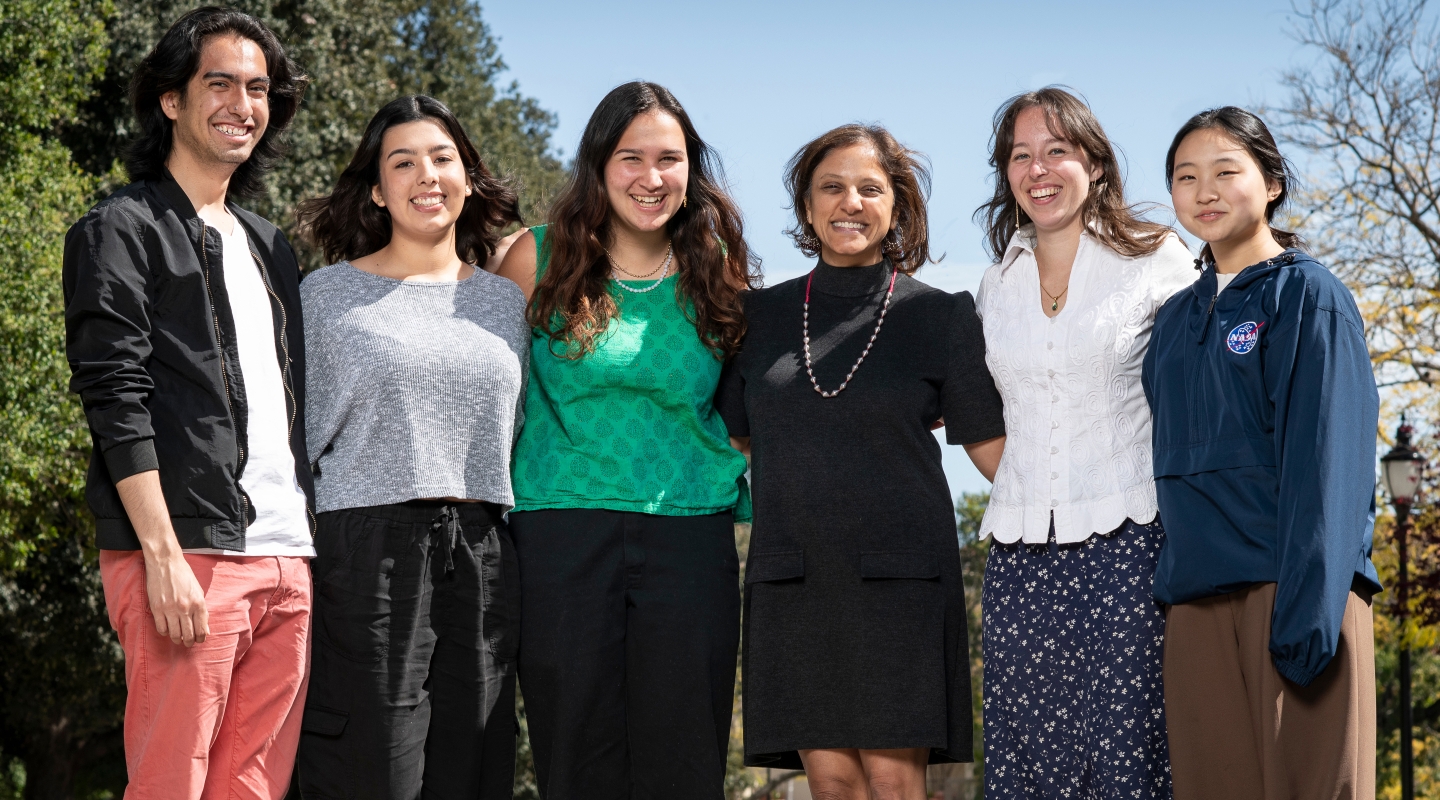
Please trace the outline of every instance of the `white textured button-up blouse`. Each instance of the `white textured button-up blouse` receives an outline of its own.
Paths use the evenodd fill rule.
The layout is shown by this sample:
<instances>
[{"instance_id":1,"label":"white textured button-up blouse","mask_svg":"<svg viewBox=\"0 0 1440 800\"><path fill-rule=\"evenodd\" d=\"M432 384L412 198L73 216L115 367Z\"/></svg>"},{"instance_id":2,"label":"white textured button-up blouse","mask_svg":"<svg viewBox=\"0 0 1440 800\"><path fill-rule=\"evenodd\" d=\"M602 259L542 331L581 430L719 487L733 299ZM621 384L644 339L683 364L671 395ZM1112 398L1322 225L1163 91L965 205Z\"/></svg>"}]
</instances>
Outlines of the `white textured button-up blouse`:
<instances>
[{"instance_id":1,"label":"white textured button-up blouse","mask_svg":"<svg viewBox=\"0 0 1440 800\"><path fill-rule=\"evenodd\" d=\"M1087 233L1083 234L1072 269L1066 306L1053 318L1043 314L1032 226L1025 226L1012 239L1002 259L985 272L978 292L977 309L983 320L987 364L1003 400L1007 440L979 535L1003 542L1047 543L1052 512L1057 543L1078 543L1097 533L1110 533L1125 522L1148 523L1158 515L1152 464L1151 417L1141 382L1142 366L1156 311L1169 297L1198 278L1192 255L1173 235L1153 254L1137 258L1123 257Z\"/></svg>"}]
</instances>

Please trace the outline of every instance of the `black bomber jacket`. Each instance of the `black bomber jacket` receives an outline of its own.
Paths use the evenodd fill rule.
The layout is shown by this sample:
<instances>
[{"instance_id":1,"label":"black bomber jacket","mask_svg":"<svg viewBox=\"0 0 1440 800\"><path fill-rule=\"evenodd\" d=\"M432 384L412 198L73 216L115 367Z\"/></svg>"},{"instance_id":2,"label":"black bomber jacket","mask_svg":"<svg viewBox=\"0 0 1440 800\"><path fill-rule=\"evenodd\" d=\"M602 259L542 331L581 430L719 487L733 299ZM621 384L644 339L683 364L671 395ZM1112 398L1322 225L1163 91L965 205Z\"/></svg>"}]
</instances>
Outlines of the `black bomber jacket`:
<instances>
[{"instance_id":1,"label":"black bomber jacket","mask_svg":"<svg viewBox=\"0 0 1440 800\"><path fill-rule=\"evenodd\" d=\"M156 468L180 547L244 551L246 529L256 512L238 483L246 466L247 404L232 315L224 280L220 232L206 226L177 182L168 178L135 182L102 201L72 226L66 236L63 270L67 356L72 373L70 388L80 396L94 443L85 496L97 519L97 547L131 551L141 546L114 487L117 480ZM227 203L229 210L244 228L271 299L277 357L285 384L291 446L299 485L306 495L314 535L314 492L304 438L304 348L297 259L283 233L260 217Z\"/></svg>"}]
</instances>

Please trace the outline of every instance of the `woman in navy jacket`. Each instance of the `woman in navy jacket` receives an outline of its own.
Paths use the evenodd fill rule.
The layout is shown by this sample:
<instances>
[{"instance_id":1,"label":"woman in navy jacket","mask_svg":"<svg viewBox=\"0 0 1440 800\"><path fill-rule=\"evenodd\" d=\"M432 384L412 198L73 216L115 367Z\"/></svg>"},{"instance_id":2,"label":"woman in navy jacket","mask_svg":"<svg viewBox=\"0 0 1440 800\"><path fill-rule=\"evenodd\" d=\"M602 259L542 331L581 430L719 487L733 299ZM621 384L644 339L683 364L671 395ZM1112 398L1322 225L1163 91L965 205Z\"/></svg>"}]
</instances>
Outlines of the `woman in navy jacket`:
<instances>
[{"instance_id":1,"label":"woman in navy jacket","mask_svg":"<svg viewBox=\"0 0 1440 800\"><path fill-rule=\"evenodd\" d=\"M1297 248L1299 237L1269 225L1286 196L1290 172L1260 118L1232 106L1200 113L1180 129L1168 153L1166 172L1178 220L1205 243L1197 283L1171 298L1158 313L1143 375L1152 411L1156 489L1167 538L1155 575L1155 597L1168 606L1163 676L1176 800L1218 797L1287 798L1374 797L1375 701L1370 595L1381 588L1369 557L1374 514L1374 461L1379 406L1360 314L1350 291L1323 266Z\"/></svg>"}]
</instances>

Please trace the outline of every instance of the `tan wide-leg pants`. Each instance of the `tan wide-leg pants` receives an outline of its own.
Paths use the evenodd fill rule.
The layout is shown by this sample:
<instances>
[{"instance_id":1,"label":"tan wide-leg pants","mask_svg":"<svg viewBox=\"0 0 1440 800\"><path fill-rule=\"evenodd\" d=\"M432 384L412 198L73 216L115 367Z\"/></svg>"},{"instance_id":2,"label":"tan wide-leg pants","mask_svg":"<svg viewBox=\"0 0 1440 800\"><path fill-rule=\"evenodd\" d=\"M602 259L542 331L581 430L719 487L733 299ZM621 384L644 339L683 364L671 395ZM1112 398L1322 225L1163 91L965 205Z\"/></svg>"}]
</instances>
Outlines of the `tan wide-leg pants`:
<instances>
[{"instance_id":1,"label":"tan wide-leg pants","mask_svg":"<svg viewBox=\"0 0 1440 800\"><path fill-rule=\"evenodd\" d=\"M1276 584L1267 582L1225 595L1169 607L1164 650L1164 690L1175 800L1372 800L1375 796L1376 708L1372 611L1369 602L1352 592L1346 607L1337 654L1323 673L1306 688L1289 681L1276 672L1268 648Z\"/></svg>"}]
</instances>

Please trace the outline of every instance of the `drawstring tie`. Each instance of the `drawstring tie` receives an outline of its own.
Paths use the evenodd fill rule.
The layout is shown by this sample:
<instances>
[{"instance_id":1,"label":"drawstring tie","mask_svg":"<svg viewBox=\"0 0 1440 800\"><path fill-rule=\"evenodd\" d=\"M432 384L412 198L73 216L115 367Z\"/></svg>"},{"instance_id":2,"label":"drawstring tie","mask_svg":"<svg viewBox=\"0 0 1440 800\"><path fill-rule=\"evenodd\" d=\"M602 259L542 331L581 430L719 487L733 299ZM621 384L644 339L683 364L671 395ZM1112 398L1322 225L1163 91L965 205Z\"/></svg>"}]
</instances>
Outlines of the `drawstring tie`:
<instances>
[{"instance_id":1,"label":"drawstring tie","mask_svg":"<svg viewBox=\"0 0 1440 800\"><path fill-rule=\"evenodd\" d=\"M461 531L458 510L451 505L442 506L441 514L431 523L432 532L439 534L443 533L443 537L440 541L444 549L445 565L446 574L454 572L453 550L458 546Z\"/></svg>"}]
</instances>

